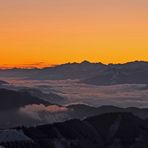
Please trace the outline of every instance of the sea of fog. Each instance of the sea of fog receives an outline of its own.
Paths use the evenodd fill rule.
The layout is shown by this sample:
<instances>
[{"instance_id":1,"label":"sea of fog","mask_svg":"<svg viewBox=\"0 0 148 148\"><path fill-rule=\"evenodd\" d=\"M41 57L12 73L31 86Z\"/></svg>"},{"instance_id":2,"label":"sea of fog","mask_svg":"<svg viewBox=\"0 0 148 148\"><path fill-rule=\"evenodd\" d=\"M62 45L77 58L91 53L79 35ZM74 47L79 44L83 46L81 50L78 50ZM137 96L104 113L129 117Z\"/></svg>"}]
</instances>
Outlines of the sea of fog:
<instances>
[{"instance_id":1,"label":"sea of fog","mask_svg":"<svg viewBox=\"0 0 148 148\"><path fill-rule=\"evenodd\" d=\"M79 83L79 81L77 80L40 80L42 81L36 80L31 80L11 79L7 79L6 81L10 83L12 85L19 88L20 87L24 87L35 88L40 90L45 93L47 93L52 92L64 97L65 98L63 102L59 102L59 104L63 105L76 104L82 103L98 107L98 106L105 105L112 105L122 107L148 107L148 89L147 85L143 84L126 84L122 85L102 86L98 86Z\"/></svg>"}]
</instances>

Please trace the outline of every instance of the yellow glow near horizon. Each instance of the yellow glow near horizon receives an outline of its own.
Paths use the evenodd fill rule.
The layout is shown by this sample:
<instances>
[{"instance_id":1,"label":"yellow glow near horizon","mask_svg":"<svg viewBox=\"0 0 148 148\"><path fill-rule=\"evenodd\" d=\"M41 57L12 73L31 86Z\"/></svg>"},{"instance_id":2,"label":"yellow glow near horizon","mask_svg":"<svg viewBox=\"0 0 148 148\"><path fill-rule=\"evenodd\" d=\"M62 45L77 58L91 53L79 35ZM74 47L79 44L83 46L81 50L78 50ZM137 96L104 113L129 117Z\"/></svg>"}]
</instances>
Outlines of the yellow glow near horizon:
<instances>
[{"instance_id":1,"label":"yellow glow near horizon","mask_svg":"<svg viewBox=\"0 0 148 148\"><path fill-rule=\"evenodd\" d=\"M144 60L148 61L148 0L126 0L122 1L116 0L54 0L14 0L12 1L6 0L0 3L0 48L0 60L1 58L0 66L3 67L26 66L37 66L41 67L54 64L58 64L68 62L80 62L84 60L88 60L93 62L114 63L119 63L137 60Z\"/></svg>"}]
</instances>

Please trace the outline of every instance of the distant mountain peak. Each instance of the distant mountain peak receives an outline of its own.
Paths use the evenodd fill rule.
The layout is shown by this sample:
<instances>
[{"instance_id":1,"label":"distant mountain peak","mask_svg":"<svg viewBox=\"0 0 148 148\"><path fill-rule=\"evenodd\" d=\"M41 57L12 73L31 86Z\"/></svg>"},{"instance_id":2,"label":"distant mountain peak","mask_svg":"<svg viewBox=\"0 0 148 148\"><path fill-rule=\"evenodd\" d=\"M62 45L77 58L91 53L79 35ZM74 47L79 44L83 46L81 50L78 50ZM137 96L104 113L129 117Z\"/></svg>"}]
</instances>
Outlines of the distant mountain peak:
<instances>
[{"instance_id":1,"label":"distant mountain peak","mask_svg":"<svg viewBox=\"0 0 148 148\"><path fill-rule=\"evenodd\" d=\"M87 64L85 65L89 64L93 64L91 65L96 64L106 65L100 62L91 62L87 60L85 60L80 63L78 64Z\"/></svg>"},{"instance_id":2,"label":"distant mountain peak","mask_svg":"<svg viewBox=\"0 0 148 148\"><path fill-rule=\"evenodd\" d=\"M92 63L86 60L85 60L80 63L82 64L90 64Z\"/></svg>"}]
</instances>

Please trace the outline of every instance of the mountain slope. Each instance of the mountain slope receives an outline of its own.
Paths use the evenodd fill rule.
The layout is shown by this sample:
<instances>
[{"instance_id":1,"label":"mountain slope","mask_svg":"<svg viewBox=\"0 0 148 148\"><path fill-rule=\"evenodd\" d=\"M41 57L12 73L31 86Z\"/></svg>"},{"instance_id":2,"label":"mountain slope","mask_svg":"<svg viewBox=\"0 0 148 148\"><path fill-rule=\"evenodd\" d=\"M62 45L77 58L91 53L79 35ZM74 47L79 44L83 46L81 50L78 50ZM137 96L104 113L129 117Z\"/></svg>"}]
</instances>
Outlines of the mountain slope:
<instances>
[{"instance_id":1,"label":"mountain slope","mask_svg":"<svg viewBox=\"0 0 148 148\"><path fill-rule=\"evenodd\" d=\"M81 63L68 63L60 65L53 67L49 67L41 69L36 69L38 68L32 69L18 69L18 68L6 70L0 70L0 77L19 77L24 79L47 80L56 80L75 79L79 79L81 82L89 84L100 85L106 85L123 84L127 84L125 83L132 84L148 84L148 62L140 61L131 62L123 64L111 64L107 65L100 63L91 63L87 61L85 61Z\"/></svg>"},{"instance_id":2,"label":"mountain slope","mask_svg":"<svg viewBox=\"0 0 148 148\"><path fill-rule=\"evenodd\" d=\"M34 79L41 80L45 79L50 80L74 79L83 79L95 76L95 74L101 71L107 66L101 63L91 63L87 61L83 61L82 63L68 63L60 65L53 67L49 67L41 69L18 69L18 68L7 70L0 70L0 77L20 77L28 79Z\"/></svg>"},{"instance_id":3,"label":"mountain slope","mask_svg":"<svg viewBox=\"0 0 148 148\"><path fill-rule=\"evenodd\" d=\"M31 96L29 93L25 93L17 91L15 91L4 89L0 89L0 110L6 110L17 109L26 105L35 104L39 104L50 105L50 103L41 99L40 99L36 97Z\"/></svg>"},{"instance_id":4,"label":"mountain slope","mask_svg":"<svg viewBox=\"0 0 148 148\"><path fill-rule=\"evenodd\" d=\"M108 65L105 70L104 70L99 73L94 77L89 78L83 81L82 82L90 84L99 85L106 85L123 84L147 84L148 82L148 62L133 62L129 63L123 64L112 65Z\"/></svg>"},{"instance_id":5,"label":"mountain slope","mask_svg":"<svg viewBox=\"0 0 148 148\"><path fill-rule=\"evenodd\" d=\"M0 80L0 85L4 85L9 84L5 81Z\"/></svg>"},{"instance_id":6,"label":"mountain slope","mask_svg":"<svg viewBox=\"0 0 148 148\"><path fill-rule=\"evenodd\" d=\"M126 112L134 114L134 115L139 117L140 118L144 119L148 118L148 110L147 108L143 108L139 109L141 108L132 107L126 108L122 108L114 106L106 106L96 107L98 108L82 104L77 104L73 105L67 106L68 110L69 117L70 115L71 117L81 119L92 116L99 115L112 112L112 113L121 112Z\"/></svg>"},{"instance_id":7,"label":"mountain slope","mask_svg":"<svg viewBox=\"0 0 148 148\"><path fill-rule=\"evenodd\" d=\"M22 88L24 89L19 89L20 92L27 93L28 95L28 93L33 96L44 100L46 101L46 100L53 104L58 104L66 100L65 99L65 98L61 96L56 94L56 93L51 92L47 93L43 93L41 90L33 88Z\"/></svg>"},{"instance_id":8,"label":"mountain slope","mask_svg":"<svg viewBox=\"0 0 148 148\"><path fill-rule=\"evenodd\" d=\"M23 131L25 136L29 137L36 145L36 147L41 148L41 147L48 148L50 147L53 148L99 148L144 148L148 147L148 127L146 121L142 120L135 116L130 113L123 113L120 112L116 113L109 113L98 116L91 117L84 120L78 120L76 119L68 121L61 123L57 123L48 125L44 125L36 127L26 128L17 128L17 130L19 130ZM13 143L11 143L11 146L13 146ZM13 148L11 147L5 147L8 148Z\"/></svg>"}]
</instances>

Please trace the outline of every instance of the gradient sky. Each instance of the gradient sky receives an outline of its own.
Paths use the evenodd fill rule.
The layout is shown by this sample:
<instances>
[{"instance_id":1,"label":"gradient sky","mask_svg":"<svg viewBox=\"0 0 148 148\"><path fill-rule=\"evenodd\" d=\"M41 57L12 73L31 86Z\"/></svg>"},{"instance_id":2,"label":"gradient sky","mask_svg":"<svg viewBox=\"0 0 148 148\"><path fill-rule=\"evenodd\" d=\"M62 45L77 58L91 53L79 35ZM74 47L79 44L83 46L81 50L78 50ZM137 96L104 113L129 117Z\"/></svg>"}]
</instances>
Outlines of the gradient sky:
<instances>
[{"instance_id":1,"label":"gradient sky","mask_svg":"<svg viewBox=\"0 0 148 148\"><path fill-rule=\"evenodd\" d=\"M5 67L14 66L43 66L68 62L79 62L85 60L89 60L93 62L114 63L118 63L136 60L144 60L148 61L148 0L0 0L0 65Z\"/></svg>"}]
</instances>

